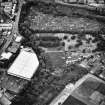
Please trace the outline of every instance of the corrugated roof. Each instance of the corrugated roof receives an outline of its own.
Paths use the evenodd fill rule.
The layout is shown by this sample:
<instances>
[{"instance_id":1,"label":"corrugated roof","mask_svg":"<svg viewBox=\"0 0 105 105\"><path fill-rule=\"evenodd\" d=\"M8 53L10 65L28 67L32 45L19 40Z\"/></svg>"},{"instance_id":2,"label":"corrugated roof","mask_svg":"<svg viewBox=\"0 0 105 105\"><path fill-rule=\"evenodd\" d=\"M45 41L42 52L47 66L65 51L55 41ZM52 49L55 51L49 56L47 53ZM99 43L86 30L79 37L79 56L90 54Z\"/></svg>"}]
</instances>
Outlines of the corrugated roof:
<instances>
[{"instance_id":1,"label":"corrugated roof","mask_svg":"<svg viewBox=\"0 0 105 105\"><path fill-rule=\"evenodd\" d=\"M22 78L29 80L31 79L33 75L36 71L39 65L39 62L37 57L35 53L31 52L29 52L24 50L20 52L20 53L14 62L11 66L8 71L8 74L16 76Z\"/></svg>"}]
</instances>

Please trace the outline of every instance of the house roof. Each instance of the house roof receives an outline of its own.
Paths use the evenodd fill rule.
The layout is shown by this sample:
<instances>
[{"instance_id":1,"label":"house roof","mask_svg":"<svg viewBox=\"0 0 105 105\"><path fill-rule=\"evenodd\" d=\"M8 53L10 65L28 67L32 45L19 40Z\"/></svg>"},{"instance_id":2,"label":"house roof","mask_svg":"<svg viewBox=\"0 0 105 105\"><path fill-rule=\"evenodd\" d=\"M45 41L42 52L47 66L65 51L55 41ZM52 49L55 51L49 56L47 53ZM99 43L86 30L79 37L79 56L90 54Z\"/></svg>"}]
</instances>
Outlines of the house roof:
<instances>
[{"instance_id":1,"label":"house roof","mask_svg":"<svg viewBox=\"0 0 105 105\"><path fill-rule=\"evenodd\" d=\"M12 53L10 52L3 52L1 55L1 59L5 59L3 58L8 59L12 56Z\"/></svg>"},{"instance_id":2,"label":"house roof","mask_svg":"<svg viewBox=\"0 0 105 105\"><path fill-rule=\"evenodd\" d=\"M20 42L22 40L22 36L17 36L15 40L16 42Z\"/></svg>"},{"instance_id":3,"label":"house roof","mask_svg":"<svg viewBox=\"0 0 105 105\"><path fill-rule=\"evenodd\" d=\"M34 52L30 52L29 50L29 52L25 50L22 50L14 62L11 66L8 71L8 74L16 76L22 78L29 80L30 80L36 71L39 65L39 62L37 57L35 53Z\"/></svg>"},{"instance_id":4,"label":"house roof","mask_svg":"<svg viewBox=\"0 0 105 105\"><path fill-rule=\"evenodd\" d=\"M0 24L0 28L3 29L12 29L12 23L2 23L4 24Z\"/></svg>"}]
</instances>

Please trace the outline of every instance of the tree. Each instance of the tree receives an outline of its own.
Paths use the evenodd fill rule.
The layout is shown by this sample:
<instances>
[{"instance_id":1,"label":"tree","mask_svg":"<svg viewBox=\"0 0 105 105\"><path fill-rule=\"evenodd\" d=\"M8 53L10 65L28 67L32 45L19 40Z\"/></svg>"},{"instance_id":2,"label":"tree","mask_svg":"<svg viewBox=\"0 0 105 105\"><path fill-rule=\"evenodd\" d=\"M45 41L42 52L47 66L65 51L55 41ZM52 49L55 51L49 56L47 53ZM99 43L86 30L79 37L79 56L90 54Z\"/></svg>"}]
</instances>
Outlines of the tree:
<instances>
[{"instance_id":1,"label":"tree","mask_svg":"<svg viewBox=\"0 0 105 105\"><path fill-rule=\"evenodd\" d=\"M105 0L104 0L104 4L105 4Z\"/></svg>"}]
</instances>

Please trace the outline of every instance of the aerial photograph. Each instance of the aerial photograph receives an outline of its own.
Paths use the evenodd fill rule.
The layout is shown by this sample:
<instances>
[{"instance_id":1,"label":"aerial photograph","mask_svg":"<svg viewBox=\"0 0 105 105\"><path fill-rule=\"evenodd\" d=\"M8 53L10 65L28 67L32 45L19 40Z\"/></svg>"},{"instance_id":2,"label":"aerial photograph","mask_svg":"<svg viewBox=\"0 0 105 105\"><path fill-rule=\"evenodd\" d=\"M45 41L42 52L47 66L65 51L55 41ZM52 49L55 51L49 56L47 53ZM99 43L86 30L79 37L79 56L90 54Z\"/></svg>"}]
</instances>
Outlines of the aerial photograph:
<instances>
[{"instance_id":1,"label":"aerial photograph","mask_svg":"<svg viewBox=\"0 0 105 105\"><path fill-rule=\"evenodd\" d=\"M105 0L0 0L0 105L105 105Z\"/></svg>"}]
</instances>

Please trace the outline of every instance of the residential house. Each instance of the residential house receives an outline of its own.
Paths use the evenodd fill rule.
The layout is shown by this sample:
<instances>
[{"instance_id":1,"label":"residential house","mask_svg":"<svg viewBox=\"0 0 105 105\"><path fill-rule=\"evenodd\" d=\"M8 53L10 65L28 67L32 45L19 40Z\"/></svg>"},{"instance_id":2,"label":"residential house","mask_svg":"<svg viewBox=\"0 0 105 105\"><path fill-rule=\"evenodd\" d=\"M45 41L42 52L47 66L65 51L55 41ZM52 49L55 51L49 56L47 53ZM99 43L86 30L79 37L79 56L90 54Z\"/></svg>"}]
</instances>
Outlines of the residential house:
<instances>
[{"instance_id":1,"label":"residential house","mask_svg":"<svg viewBox=\"0 0 105 105\"><path fill-rule=\"evenodd\" d=\"M1 55L0 60L5 59L9 60L12 55L12 53L10 52L3 52Z\"/></svg>"},{"instance_id":2,"label":"residential house","mask_svg":"<svg viewBox=\"0 0 105 105\"><path fill-rule=\"evenodd\" d=\"M4 8L4 12L9 13L11 12L12 8L12 2L5 2L1 3L1 7L2 5Z\"/></svg>"},{"instance_id":3,"label":"residential house","mask_svg":"<svg viewBox=\"0 0 105 105\"><path fill-rule=\"evenodd\" d=\"M0 30L11 30L12 28L12 23L1 23L0 26Z\"/></svg>"}]
</instances>

